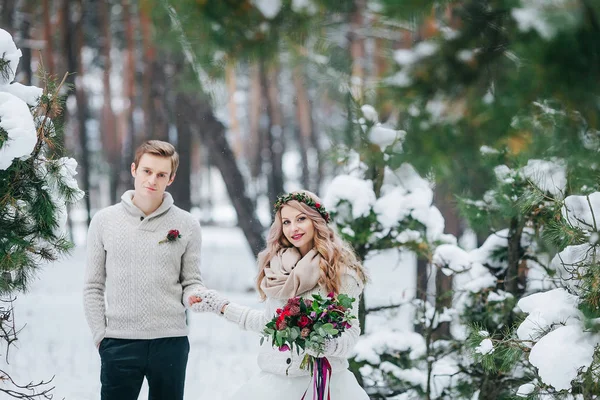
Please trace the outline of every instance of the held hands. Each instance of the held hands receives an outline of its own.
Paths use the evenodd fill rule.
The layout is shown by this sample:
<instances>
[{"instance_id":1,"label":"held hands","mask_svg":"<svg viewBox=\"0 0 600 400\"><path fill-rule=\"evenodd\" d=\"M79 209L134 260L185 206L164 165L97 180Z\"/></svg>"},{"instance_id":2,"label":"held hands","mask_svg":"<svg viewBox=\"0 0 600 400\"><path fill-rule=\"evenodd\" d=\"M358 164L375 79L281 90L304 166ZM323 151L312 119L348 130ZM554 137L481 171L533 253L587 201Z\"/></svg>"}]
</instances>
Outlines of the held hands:
<instances>
[{"instance_id":1,"label":"held hands","mask_svg":"<svg viewBox=\"0 0 600 400\"><path fill-rule=\"evenodd\" d=\"M198 292L197 294L193 294L190 296L189 297L189 301L188 305L190 308L194 308L192 306L195 304L200 303L202 300Z\"/></svg>"},{"instance_id":2,"label":"held hands","mask_svg":"<svg viewBox=\"0 0 600 400\"><path fill-rule=\"evenodd\" d=\"M229 300L224 297L218 292L214 290L206 290L189 297L189 305L192 311L199 312L212 312L218 314L223 314L227 304L229 304Z\"/></svg>"}]
</instances>

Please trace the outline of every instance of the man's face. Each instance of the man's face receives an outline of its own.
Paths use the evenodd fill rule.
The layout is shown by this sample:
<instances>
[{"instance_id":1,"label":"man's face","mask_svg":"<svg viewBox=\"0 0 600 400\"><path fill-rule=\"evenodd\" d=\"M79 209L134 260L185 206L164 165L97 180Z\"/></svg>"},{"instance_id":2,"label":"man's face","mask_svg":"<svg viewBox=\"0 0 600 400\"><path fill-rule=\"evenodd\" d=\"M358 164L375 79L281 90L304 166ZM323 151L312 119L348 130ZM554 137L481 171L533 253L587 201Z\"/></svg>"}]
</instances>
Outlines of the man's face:
<instances>
[{"instance_id":1,"label":"man's face","mask_svg":"<svg viewBox=\"0 0 600 400\"><path fill-rule=\"evenodd\" d=\"M171 160L167 157L162 157L146 153L141 156L137 169L134 162L131 165L131 171L132 175L135 179L134 184L135 192L135 196L139 198L156 199L162 199L164 193L167 187L173 182L175 175L171 176Z\"/></svg>"}]
</instances>

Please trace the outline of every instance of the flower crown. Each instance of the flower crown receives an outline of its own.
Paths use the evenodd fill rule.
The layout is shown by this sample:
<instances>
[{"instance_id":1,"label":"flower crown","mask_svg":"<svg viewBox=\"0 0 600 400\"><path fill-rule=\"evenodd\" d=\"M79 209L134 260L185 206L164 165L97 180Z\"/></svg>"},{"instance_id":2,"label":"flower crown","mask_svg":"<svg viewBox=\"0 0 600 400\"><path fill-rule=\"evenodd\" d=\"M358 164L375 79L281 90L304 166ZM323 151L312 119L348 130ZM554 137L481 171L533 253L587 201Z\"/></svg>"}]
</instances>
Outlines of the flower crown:
<instances>
[{"instance_id":1,"label":"flower crown","mask_svg":"<svg viewBox=\"0 0 600 400\"><path fill-rule=\"evenodd\" d=\"M274 205L274 212L276 212L286 203L292 200L295 200L305 204L314 209L324 218L326 222L330 222L330 215L322 204L314 201L311 197L304 193L300 192L290 193L278 197Z\"/></svg>"}]
</instances>

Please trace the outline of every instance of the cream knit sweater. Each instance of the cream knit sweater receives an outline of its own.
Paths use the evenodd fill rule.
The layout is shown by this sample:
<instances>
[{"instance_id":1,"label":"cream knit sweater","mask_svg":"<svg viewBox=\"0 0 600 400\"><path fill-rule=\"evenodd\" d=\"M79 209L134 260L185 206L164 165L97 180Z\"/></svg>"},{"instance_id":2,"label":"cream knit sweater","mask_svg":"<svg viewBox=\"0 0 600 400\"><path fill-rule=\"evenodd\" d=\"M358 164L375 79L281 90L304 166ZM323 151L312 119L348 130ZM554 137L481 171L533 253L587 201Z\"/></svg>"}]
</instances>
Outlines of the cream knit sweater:
<instances>
[{"instance_id":1,"label":"cream knit sweater","mask_svg":"<svg viewBox=\"0 0 600 400\"><path fill-rule=\"evenodd\" d=\"M284 375L293 376L309 375L309 371L298 368L305 354L301 351L298 356L295 349L293 353L289 351L281 352L266 340L259 350L258 363L261 370L280 375ZM271 320L276 313L276 309L281 308L285 305L286 301L267 297L264 310L257 310L233 303L229 304L225 310L225 318L238 324L241 328L261 333L267 322ZM332 350L324 354L330 362L333 372L340 371L348 368L347 357L354 346L360 334L360 327L358 319L354 319L351 328L347 330L338 338L333 340ZM353 303L352 314L358 316L359 297L363 290L363 284L353 271L349 270L342 276L340 293L344 293L356 299ZM327 294L323 288L318 287L300 295L311 299L311 294L316 293L326 296Z\"/></svg>"},{"instance_id":2,"label":"cream knit sweater","mask_svg":"<svg viewBox=\"0 0 600 400\"><path fill-rule=\"evenodd\" d=\"M187 212L176 207L170 194L165 193L161 206L148 217L132 203L133 191L124 192L121 202L97 212L94 216L89 227L87 242L87 261L83 294L85 315L95 343L99 343L104 337L130 339L151 339L165 337L187 336L188 332L184 304L188 304L188 296L204 290L199 268L201 243L201 225ZM178 229L182 237L172 242L160 243L171 229Z\"/></svg>"}]
</instances>

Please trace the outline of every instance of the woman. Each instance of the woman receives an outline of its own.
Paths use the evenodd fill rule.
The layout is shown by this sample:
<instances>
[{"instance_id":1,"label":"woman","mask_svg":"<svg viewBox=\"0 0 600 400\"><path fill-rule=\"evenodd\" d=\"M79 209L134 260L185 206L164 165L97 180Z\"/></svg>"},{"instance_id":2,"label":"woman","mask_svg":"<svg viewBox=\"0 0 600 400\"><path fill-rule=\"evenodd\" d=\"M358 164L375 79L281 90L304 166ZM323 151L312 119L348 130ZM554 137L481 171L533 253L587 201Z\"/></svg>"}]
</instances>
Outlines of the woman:
<instances>
[{"instance_id":1,"label":"woman","mask_svg":"<svg viewBox=\"0 0 600 400\"><path fill-rule=\"evenodd\" d=\"M364 289L365 277L362 267L350 247L328 225L329 215L316 195L307 191L299 191L280 197L275 205L276 214L267 239L267 248L258 255L259 271L256 284L261 297L265 302L265 311L260 311L230 302L213 289L198 295L203 299L191 307L196 311L212 311L239 325L242 329L262 332L266 324L291 297L300 296L308 297L312 294L343 293L357 299L353 304L352 315L358 316L358 299ZM311 380L309 371L298 368L305 354L287 351L281 352L266 341L259 350L258 363L261 371L235 393L232 399L281 399L283 394L287 399L300 399L309 386ZM359 319L354 319L352 326L339 337L326 342L324 355L331 365L332 375L330 382L331 400L368 400L367 394L358 384L354 376L348 369L347 358L360 333ZM312 399L312 393L309 389L307 396ZM313 351L307 350L311 355L316 356Z\"/></svg>"}]
</instances>

